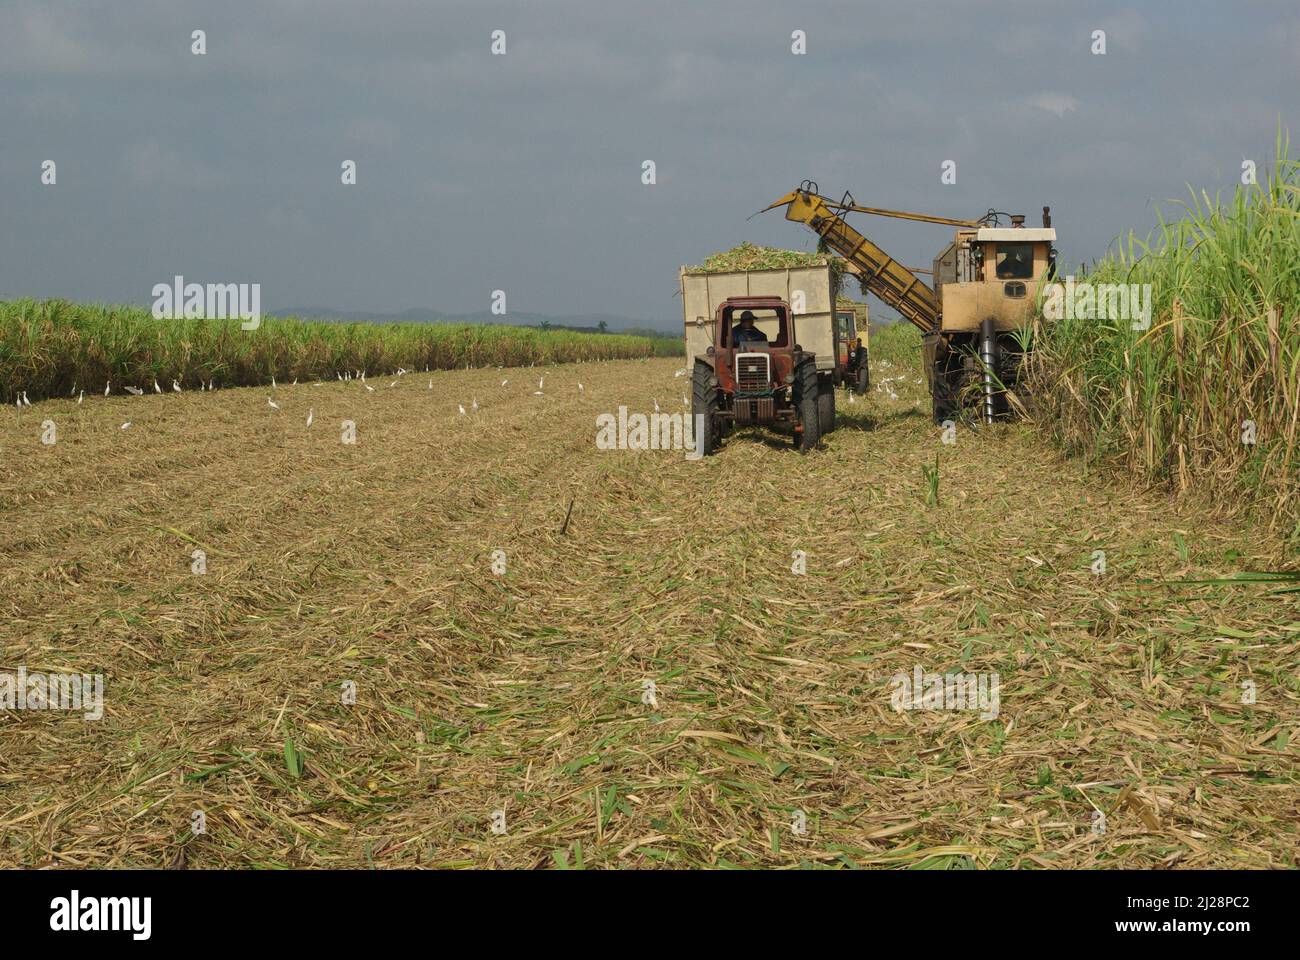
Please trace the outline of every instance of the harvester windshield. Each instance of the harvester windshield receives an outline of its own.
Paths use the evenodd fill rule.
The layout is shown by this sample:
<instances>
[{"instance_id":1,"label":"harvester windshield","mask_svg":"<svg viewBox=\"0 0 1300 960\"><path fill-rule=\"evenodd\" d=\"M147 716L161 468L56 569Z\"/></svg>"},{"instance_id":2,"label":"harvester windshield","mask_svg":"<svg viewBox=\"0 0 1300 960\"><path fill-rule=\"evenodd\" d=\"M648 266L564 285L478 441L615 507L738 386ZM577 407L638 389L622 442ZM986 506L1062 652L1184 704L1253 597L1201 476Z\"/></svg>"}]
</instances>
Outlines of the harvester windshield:
<instances>
[{"instance_id":1,"label":"harvester windshield","mask_svg":"<svg viewBox=\"0 0 1300 960\"><path fill-rule=\"evenodd\" d=\"M1032 279L1034 271L1033 243L1001 243L996 256L996 278L1001 279Z\"/></svg>"}]
</instances>

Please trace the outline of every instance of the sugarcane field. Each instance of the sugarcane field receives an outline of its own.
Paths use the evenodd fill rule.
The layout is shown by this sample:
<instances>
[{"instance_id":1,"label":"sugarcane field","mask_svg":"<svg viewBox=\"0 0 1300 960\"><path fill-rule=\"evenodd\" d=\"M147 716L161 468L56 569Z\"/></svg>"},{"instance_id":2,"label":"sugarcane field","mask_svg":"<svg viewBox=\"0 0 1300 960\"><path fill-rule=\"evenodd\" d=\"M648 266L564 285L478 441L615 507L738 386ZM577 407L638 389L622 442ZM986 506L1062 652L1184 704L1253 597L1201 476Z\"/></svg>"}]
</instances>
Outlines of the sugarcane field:
<instances>
[{"instance_id":1,"label":"sugarcane field","mask_svg":"<svg viewBox=\"0 0 1300 960\"><path fill-rule=\"evenodd\" d=\"M894 922L924 923L939 902L988 916L1017 903L1008 931L1098 942L1164 933L1230 943L1282 925L1282 875L1300 866L1300 165L1292 144L1300 15L1272 3L1147 5L672 3L653 9L589 3L155 4L16 1L0 10L9 143L0 150L6 225L0 260L0 879L15 941L193 942L218 903L241 938L274 946L374 944L367 924L413 934L434 902L491 921L495 944L562 916L540 890L427 886L448 871L868 871L842 890ZM642 915L609 906L595 920L623 932ZM779 902L804 902L792 876Z\"/></svg>"}]
</instances>

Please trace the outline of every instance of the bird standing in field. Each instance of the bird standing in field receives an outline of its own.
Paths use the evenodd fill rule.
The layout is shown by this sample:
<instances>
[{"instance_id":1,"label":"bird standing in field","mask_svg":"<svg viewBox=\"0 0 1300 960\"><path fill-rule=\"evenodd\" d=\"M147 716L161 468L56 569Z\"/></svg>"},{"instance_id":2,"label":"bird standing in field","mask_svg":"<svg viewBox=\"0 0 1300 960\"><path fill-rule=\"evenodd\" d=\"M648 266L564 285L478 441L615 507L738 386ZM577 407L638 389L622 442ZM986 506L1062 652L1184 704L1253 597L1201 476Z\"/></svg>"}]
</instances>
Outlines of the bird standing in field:
<instances>
[{"instance_id":1,"label":"bird standing in field","mask_svg":"<svg viewBox=\"0 0 1300 960\"><path fill-rule=\"evenodd\" d=\"M156 394L161 394L162 391L160 387L156 378L153 381L153 386Z\"/></svg>"},{"instance_id":2,"label":"bird standing in field","mask_svg":"<svg viewBox=\"0 0 1300 960\"><path fill-rule=\"evenodd\" d=\"M109 396L110 390L111 382L106 382L106 385L104 393L105 397Z\"/></svg>"},{"instance_id":3,"label":"bird standing in field","mask_svg":"<svg viewBox=\"0 0 1300 960\"><path fill-rule=\"evenodd\" d=\"M467 413L463 405L464 404L458 404L459 414L463 416L467 415Z\"/></svg>"},{"instance_id":4,"label":"bird standing in field","mask_svg":"<svg viewBox=\"0 0 1300 960\"><path fill-rule=\"evenodd\" d=\"M173 378L172 387L173 391L177 393L183 392L179 382Z\"/></svg>"},{"instance_id":5,"label":"bird standing in field","mask_svg":"<svg viewBox=\"0 0 1300 960\"><path fill-rule=\"evenodd\" d=\"M479 405L478 405L476 397L472 398L471 410L475 412L479 411Z\"/></svg>"},{"instance_id":6,"label":"bird standing in field","mask_svg":"<svg viewBox=\"0 0 1300 960\"><path fill-rule=\"evenodd\" d=\"M79 406L84 400L84 390L82 390L79 394L77 402Z\"/></svg>"},{"instance_id":7,"label":"bird standing in field","mask_svg":"<svg viewBox=\"0 0 1300 960\"><path fill-rule=\"evenodd\" d=\"M142 395L144 391L140 388L137 388L133 386L127 385L125 389L133 395L138 396Z\"/></svg>"},{"instance_id":8,"label":"bird standing in field","mask_svg":"<svg viewBox=\"0 0 1300 960\"><path fill-rule=\"evenodd\" d=\"M274 402L269 396L268 398L268 405L272 408L278 410L280 409L279 405Z\"/></svg>"},{"instance_id":9,"label":"bird standing in field","mask_svg":"<svg viewBox=\"0 0 1300 960\"><path fill-rule=\"evenodd\" d=\"M314 419L314 408L311 408L305 425L309 428L312 424Z\"/></svg>"}]
</instances>

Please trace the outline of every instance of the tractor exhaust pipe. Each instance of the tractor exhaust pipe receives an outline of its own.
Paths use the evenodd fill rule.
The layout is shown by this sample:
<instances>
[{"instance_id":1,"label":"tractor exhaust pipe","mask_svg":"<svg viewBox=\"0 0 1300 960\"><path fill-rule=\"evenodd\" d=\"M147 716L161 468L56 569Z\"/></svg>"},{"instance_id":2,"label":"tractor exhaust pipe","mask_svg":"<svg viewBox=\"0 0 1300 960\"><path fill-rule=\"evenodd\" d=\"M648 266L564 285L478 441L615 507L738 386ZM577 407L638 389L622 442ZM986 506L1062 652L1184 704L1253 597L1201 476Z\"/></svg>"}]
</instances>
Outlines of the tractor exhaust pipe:
<instances>
[{"instance_id":1,"label":"tractor exhaust pipe","mask_svg":"<svg viewBox=\"0 0 1300 960\"><path fill-rule=\"evenodd\" d=\"M983 407L983 419L986 424L994 424L997 402L996 394L997 388L995 374L998 350L993 318L987 318L980 325L980 355L982 363Z\"/></svg>"}]
</instances>

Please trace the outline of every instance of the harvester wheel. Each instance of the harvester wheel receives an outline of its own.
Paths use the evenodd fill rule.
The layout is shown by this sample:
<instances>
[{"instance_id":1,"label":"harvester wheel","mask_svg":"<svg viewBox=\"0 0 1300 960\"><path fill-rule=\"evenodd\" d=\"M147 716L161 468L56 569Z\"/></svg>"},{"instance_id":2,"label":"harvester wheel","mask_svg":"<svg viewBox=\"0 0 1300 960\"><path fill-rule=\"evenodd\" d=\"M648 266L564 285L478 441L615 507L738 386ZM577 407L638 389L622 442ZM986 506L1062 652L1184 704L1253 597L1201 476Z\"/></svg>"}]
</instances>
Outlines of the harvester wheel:
<instances>
[{"instance_id":1,"label":"harvester wheel","mask_svg":"<svg viewBox=\"0 0 1300 960\"><path fill-rule=\"evenodd\" d=\"M796 429L794 436L795 446L803 453L815 448L820 438L819 398L820 394L820 384L814 360L810 358L798 364L795 369L793 399L800 429Z\"/></svg>"},{"instance_id":2,"label":"harvester wheel","mask_svg":"<svg viewBox=\"0 0 1300 960\"><path fill-rule=\"evenodd\" d=\"M717 451L721 438L718 393L718 386L715 371L705 363L697 360L694 366L692 381L692 417L702 417L703 443L701 450L704 455L709 455ZM701 421L693 421L693 429L698 429L701 425Z\"/></svg>"},{"instance_id":3,"label":"harvester wheel","mask_svg":"<svg viewBox=\"0 0 1300 960\"><path fill-rule=\"evenodd\" d=\"M830 383L824 383L818 395L818 418L820 435L824 436L835 430L835 389Z\"/></svg>"},{"instance_id":4,"label":"harvester wheel","mask_svg":"<svg viewBox=\"0 0 1300 960\"><path fill-rule=\"evenodd\" d=\"M930 376L930 385L933 421L936 425L942 425L946 420L958 420L960 390L963 370L962 357L955 351L943 351L936 360Z\"/></svg>"}]
</instances>

